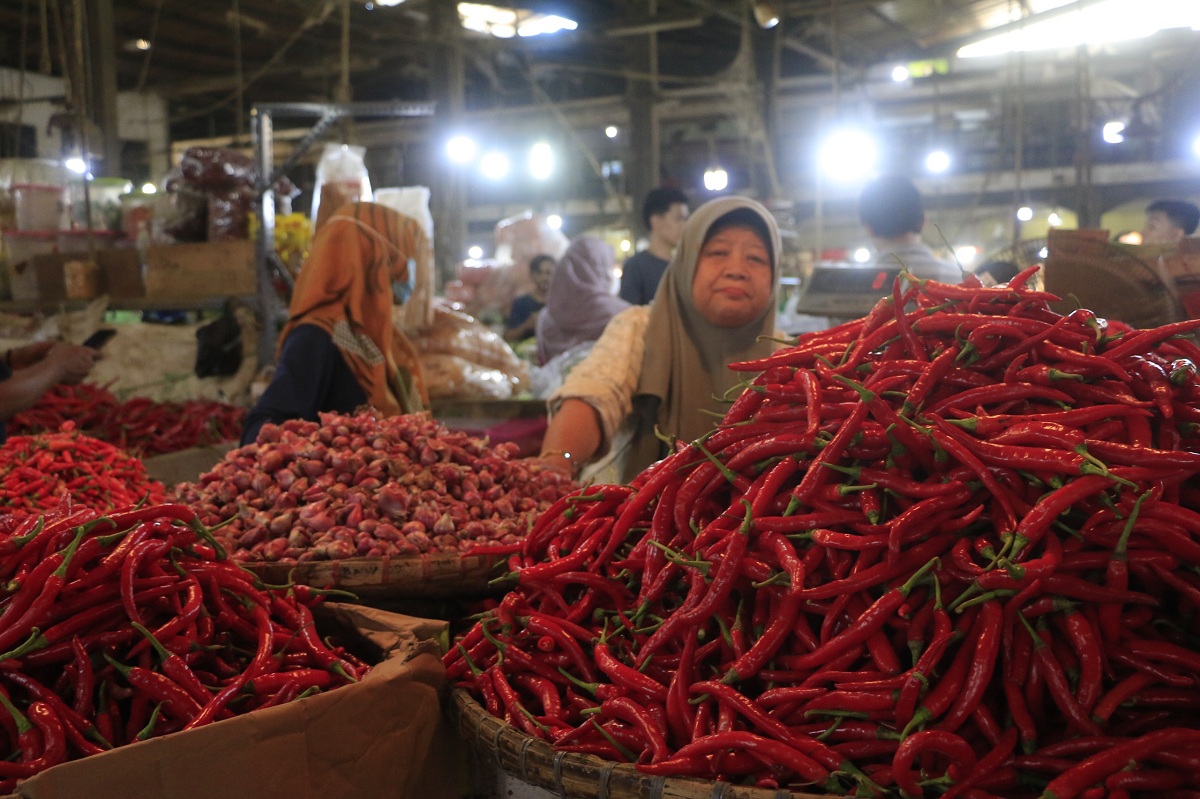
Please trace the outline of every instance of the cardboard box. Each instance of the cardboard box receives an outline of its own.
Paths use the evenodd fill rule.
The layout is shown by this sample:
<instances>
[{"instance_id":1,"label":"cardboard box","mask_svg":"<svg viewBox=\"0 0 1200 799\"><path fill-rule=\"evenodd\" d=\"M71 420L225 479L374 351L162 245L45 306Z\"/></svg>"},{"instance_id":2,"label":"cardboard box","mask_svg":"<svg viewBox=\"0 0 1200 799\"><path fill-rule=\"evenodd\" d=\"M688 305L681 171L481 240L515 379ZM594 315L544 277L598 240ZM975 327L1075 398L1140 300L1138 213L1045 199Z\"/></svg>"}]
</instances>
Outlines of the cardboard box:
<instances>
[{"instance_id":1,"label":"cardboard box","mask_svg":"<svg viewBox=\"0 0 1200 799\"><path fill-rule=\"evenodd\" d=\"M105 291L115 300L140 298L177 301L226 296L249 296L257 292L255 246L253 241L234 240L151 247L145 250L144 263L136 250L109 250L100 257Z\"/></svg>"},{"instance_id":2,"label":"cardboard box","mask_svg":"<svg viewBox=\"0 0 1200 799\"><path fill-rule=\"evenodd\" d=\"M51 302L72 299L93 299L101 293L101 270L97 262L90 259L86 254L72 253L58 253L35 256L25 264L27 274L21 276L22 284L20 288L13 284L14 299L34 299ZM28 281L32 281L37 286L33 297L28 297ZM17 265L18 271L22 265Z\"/></svg>"},{"instance_id":3,"label":"cardboard box","mask_svg":"<svg viewBox=\"0 0 1200 799\"><path fill-rule=\"evenodd\" d=\"M298 701L124 747L53 767L22 783L17 790L23 799L209 799L213 797L254 797L258 799L359 799L373 795L402 799L434 799L451 796L449 785L456 782L455 775L435 773L444 758L432 745L439 732L439 692L445 679L436 638L445 632L447 623L410 617L358 606L331 604L326 607L334 623L352 629L383 651L386 658L360 682Z\"/></svg>"}]
</instances>

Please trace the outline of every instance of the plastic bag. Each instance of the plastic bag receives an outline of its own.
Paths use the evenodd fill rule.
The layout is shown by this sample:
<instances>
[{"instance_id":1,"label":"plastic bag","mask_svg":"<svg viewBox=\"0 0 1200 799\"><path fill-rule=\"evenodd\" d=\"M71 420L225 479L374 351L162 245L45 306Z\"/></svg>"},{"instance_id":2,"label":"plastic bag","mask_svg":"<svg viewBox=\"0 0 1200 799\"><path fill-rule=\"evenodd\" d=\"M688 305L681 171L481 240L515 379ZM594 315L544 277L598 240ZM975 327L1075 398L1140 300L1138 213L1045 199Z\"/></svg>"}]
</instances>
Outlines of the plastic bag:
<instances>
[{"instance_id":1,"label":"plastic bag","mask_svg":"<svg viewBox=\"0 0 1200 799\"><path fill-rule=\"evenodd\" d=\"M259 178L257 166L249 155L233 149L198 146L187 148L181 158L179 173L183 181L192 187L204 191L226 191L245 187L254 188ZM290 199L299 194L299 189L285 176L281 176L272 187L278 196Z\"/></svg>"},{"instance_id":2,"label":"plastic bag","mask_svg":"<svg viewBox=\"0 0 1200 799\"><path fill-rule=\"evenodd\" d=\"M255 183L256 169L252 158L237 151L224 148L195 146L187 148L181 158L180 168L183 179L195 187L207 190L229 189L247 185L251 186Z\"/></svg>"},{"instance_id":3,"label":"plastic bag","mask_svg":"<svg viewBox=\"0 0 1200 799\"><path fill-rule=\"evenodd\" d=\"M373 197L368 173L363 159L365 152L365 147L342 144L327 144L317 166L311 212L314 235L334 212L347 203L359 201L371 201Z\"/></svg>"},{"instance_id":4,"label":"plastic bag","mask_svg":"<svg viewBox=\"0 0 1200 799\"><path fill-rule=\"evenodd\" d=\"M454 355L435 354L421 357L422 369L430 399L470 399L505 400L513 397L513 386L508 376L498 370L485 368Z\"/></svg>"},{"instance_id":5,"label":"plastic bag","mask_svg":"<svg viewBox=\"0 0 1200 799\"><path fill-rule=\"evenodd\" d=\"M433 222L429 208L430 190L422 185L396 188L380 188L374 192L374 202L389 207L416 221L423 229L428 243L412 256L415 268L413 292L404 305L403 318L400 324L405 331L414 332L426 329L434 322L433 299L435 283L433 243L434 239Z\"/></svg>"},{"instance_id":6,"label":"plastic bag","mask_svg":"<svg viewBox=\"0 0 1200 799\"><path fill-rule=\"evenodd\" d=\"M218 376L229 376L237 373L241 366L243 358L243 341L241 327L236 317L234 304L226 303L221 316L212 322L202 326L196 330L197 348L194 373L199 378Z\"/></svg>"},{"instance_id":7,"label":"plastic bag","mask_svg":"<svg viewBox=\"0 0 1200 799\"><path fill-rule=\"evenodd\" d=\"M238 188L222 190L212 190L207 193L207 241L215 241L249 238L249 219L254 209L256 196L253 188L244 186Z\"/></svg>"},{"instance_id":8,"label":"plastic bag","mask_svg":"<svg viewBox=\"0 0 1200 799\"><path fill-rule=\"evenodd\" d=\"M414 345L421 355L445 354L457 356L489 369L497 369L515 376L522 375L527 365L518 358L504 338L488 328L469 315L440 302L434 305L433 326L413 338Z\"/></svg>"},{"instance_id":9,"label":"plastic bag","mask_svg":"<svg viewBox=\"0 0 1200 799\"><path fill-rule=\"evenodd\" d=\"M574 346L556 356L542 366L535 366L531 368L530 373L531 393L535 399L548 399L563 383L567 374L585 358L591 351L596 342L585 342Z\"/></svg>"}]
</instances>

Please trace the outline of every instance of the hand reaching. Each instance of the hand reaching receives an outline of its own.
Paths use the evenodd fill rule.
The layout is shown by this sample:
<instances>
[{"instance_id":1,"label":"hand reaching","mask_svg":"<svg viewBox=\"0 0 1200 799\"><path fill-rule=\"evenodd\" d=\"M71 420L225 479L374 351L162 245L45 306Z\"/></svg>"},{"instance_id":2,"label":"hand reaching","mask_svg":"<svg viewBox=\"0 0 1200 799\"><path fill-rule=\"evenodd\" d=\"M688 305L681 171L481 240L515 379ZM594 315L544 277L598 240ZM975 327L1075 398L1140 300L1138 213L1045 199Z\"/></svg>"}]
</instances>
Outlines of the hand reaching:
<instances>
[{"instance_id":1,"label":"hand reaching","mask_svg":"<svg viewBox=\"0 0 1200 799\"><path fill-rule=\"evenodd\" d=\"M99 351L84 346L71 344L64 342L57 342L52 345L44 355L46 361L53 364L58 377L58 382L69 383L79 383L90 373L96 361L102 356Z\"/></svg>"}]
</instances>

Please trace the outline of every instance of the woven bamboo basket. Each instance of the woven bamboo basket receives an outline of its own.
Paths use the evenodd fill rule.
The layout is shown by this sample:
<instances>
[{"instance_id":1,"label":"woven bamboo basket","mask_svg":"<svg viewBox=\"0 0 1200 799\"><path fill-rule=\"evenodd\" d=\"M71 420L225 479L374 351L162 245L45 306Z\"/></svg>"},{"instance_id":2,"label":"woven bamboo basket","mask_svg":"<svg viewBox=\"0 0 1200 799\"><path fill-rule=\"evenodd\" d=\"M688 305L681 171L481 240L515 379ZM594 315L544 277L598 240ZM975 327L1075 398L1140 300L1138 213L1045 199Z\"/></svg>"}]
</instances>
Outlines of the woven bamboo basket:
<instances>
[{"instance_id":1,"label":"woven bamboo basket","mask_svg":"<svg viewBox=\"0 0 1200 799\"><path fill-rule=\"evenodd\" d=\"M265 583L280 584L290 582L321 588L338 588L350 591L364 598L388 598L392 599L465 596L501 593L504 589L489 585L502 558L454 553L437 553L391 558L383 557L285 563L248 562L242 565L255 572Z\"/></svg>"},{"instance_id":2,"label":"woven bamboo basket","mask_svg":"<svg viewBox=\"0 0 1200 799\"><path fill-rule=\"evenodd\" d=\"M641 773L633 765L609 761L590 755L556 751L546 742L532 737L490 714L464 690L457 689L449 693L447 713L464 742L484 758L490 758L501 771L524 782L544 789L566 799L830 799L829 795L818 795L781 790L775 791L691 778L654 776Z\"/></svg>"}]
</instances>

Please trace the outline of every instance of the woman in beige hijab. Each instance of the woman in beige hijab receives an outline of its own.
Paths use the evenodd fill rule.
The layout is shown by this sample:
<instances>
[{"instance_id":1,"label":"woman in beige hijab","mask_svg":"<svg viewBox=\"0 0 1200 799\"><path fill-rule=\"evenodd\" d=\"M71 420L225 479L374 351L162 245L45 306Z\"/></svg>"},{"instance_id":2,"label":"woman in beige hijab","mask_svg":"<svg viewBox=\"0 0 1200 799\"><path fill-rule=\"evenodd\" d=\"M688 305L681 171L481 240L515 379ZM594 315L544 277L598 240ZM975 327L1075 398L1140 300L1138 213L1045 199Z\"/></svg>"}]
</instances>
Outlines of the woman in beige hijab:
<instances>
[{"instance_id":1,"label":"woman in beige hijab","mask_svg":"<svg viewBox=\"0 0 1200 799\"><path fill-rule=\"evenodd\" d=\"M654 431L689 442L705 434L729 405L725 395L744 378L728 369L727 364L765 356L779 345L763 337L773 337L781 240L774 220L764 207L749 199L726 196L703 205L687 220L681 244L665 273L651 305L632 307L614 317L589 355L567 377L562 387L550 399L551 419L540 456L548 463L576 474L602 456L619 470L605 476L626 481L668 452Z\"/></svg>"}]
</instances>

